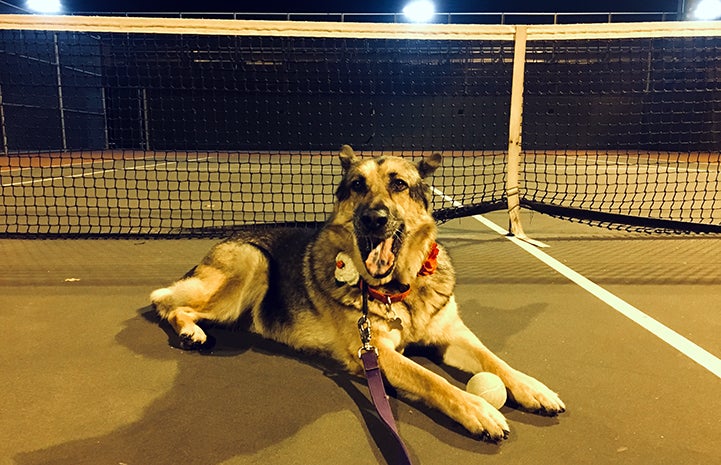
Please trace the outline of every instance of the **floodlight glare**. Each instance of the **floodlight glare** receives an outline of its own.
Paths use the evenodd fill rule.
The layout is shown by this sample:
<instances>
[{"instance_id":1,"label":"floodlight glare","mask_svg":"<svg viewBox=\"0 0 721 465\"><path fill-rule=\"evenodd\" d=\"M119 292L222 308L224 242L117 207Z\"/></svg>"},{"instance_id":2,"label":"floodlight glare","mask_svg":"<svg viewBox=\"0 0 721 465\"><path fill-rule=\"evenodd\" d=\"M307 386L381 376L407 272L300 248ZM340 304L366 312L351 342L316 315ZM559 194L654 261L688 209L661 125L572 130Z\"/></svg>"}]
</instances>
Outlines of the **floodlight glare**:
<instances>
[{"instance_id":1,"label":"floodlight glare","mask_svg":"<svg viewBox=\"0 0 721 465\"><path fill-rule=\"evenodd\" d=\"M702 20L713 20L721 18L721 0L701 0L693 11L692 16L693 19Z\"/></svg>"},{"instance_id":2,"label":"floodlight glare","mask_svg":"<svg viewBox=\"0 0 721 465\"><path fill-rule=\"evenodd\" d=\"M430 22L435 14L435 6L430 0L415 0L403 7L403 13L409 21L416 22Z\"/></svg>"},{"instance_id":3,"label":"floodlight glare","mask_svg":"<svg viewBox=\"0 0 721 465\"><path fill-rule=\"evenodd\" d=\"M26 7L35 12L48 14L55 13L60 13L62 10L62 5L60 0L26 0Z\"/></svg>"}]
</instances>

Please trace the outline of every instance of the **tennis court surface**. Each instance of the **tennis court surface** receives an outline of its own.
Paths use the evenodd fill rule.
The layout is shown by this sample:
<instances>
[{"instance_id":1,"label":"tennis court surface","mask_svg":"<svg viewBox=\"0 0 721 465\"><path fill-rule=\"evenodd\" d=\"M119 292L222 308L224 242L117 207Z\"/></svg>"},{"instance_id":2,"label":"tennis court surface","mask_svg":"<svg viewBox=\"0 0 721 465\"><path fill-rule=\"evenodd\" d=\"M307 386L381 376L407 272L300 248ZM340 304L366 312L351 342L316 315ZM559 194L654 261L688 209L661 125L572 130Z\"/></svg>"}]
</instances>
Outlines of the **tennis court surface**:
<instances>
[{"instance_id":1,"label":"tennis court surface","mask_svg":"<svg viewBox=\"0 0 721 465\"><path fill-rule=\"evenodd\" d=\"M171 283L199 261L220 234L241 225L320 222L328 216L339 175L338 147L349 143L361 156L444 154L443 168L433 176L434 212L458 273L457 299L467 323L500 357L559 391L569 410L555 419L502 407L513 431L501 445L479 441L443 415L391 394L391 405L415 464L720 464L721 309L721 145L718 64L721 30L710 22L573 25L429 25L296 22L156 18L0 15L0 323L4 331L1 370L0 465L87 465L394 464L394 448L373 411L364 378L351 378L317 355L300 354L232 328L211 328L214 348L203 353L181 351L171 330L157 320L147 298L152 290ZM412 357L462 387L469 377L438 365L419 352ZM504 234L510 219L513 231L551 245L541 250Z\"/></svg>"},{"instance_id":2,"label":"tennis court surface","mask_svg":"<svg viewBox=\"0 0 721 465\"><path fill-rule=\"evenodd\" d=\"M393 451L379 421L373 415L365 380L348 377L322 358L298 354L254 336L227 329L210 329L216 347L204 354L177 350L168 329L159 324L147 302L148 292L179 277L205 253L214 240L28 240L0 239L0 296L4 346L0 360L3 414L0 418L0 464L187 464L392 463ZM458 275L457 297L466 321L487 345L515 366L539 378L560 392L569 410L555 419L503 407L512 430L509 440L497 445L477 441L441 414L392 396L391 405L415 463L622 464L711 464L721 458L719 380L721 284L721 238L713 235L650 235L608 230L523 212L527 233L552 247L541 251L608 291L622 301L603 301L475 218L456 219L441 225L441 238L454 259ZM418 354L414 358L461 386L468 379ZM648 315L637 323L622 314L624 303ZM493 212L486 217L503 226L508 217ZM650 318L676 332L660 333Z\"/></svg>"}]
</instances>

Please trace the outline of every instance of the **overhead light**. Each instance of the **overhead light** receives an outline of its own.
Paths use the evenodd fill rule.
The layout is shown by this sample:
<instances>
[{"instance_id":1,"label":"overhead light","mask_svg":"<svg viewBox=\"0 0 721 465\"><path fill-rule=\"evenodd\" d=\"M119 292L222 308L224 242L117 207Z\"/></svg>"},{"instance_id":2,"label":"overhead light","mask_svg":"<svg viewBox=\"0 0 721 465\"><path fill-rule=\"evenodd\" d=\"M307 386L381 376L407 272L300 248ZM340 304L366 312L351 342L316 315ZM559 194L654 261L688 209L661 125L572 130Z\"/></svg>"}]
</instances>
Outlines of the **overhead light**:
<instances>
[{"instance_id":1,"label":"overhead light","mask_svg":"<svg viewBox=\"0 0 721 465\"><path fill-rule=\"evenodd\" d=\"M701 0L692 11L692 18L698 20L713 20L721 18L721 0Z\"/></svg>"},{"instance_id":2,"label":"overhead light","mask_svg":"<svg viewBox=\"0 0 721 465\"><path fill-rule=\"evenodd\" d=\"M47 14L58 13L62 12L63 8L60 0L27 0L26 3L27 8L35 12Z\"/></svg>"},{"instance_id":3,"label":"overhead light","mask_svg":"<svg viewBox=\"0 0 721 465\"><path fill-rule=\"evenodd\" d=\"M402 11L405 17L410 21L419 23L430 22L433 18L435 14L435 6L430 0L415 0L405 6Z\"/></svg>"}]
</instances>

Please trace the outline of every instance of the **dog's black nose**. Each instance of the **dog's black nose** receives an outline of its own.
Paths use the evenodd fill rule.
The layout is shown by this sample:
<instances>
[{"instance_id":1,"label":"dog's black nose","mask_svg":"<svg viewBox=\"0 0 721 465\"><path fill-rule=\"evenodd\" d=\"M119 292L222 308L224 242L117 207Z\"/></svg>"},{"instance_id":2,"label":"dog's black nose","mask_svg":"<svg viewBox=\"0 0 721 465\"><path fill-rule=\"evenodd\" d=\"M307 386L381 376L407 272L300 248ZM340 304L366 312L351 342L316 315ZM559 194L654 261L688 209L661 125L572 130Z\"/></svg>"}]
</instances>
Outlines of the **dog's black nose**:
<instances>
[{"instance_id":1,"label":"dog's black nose","mask_svg":"<svg viewBox=\"0 0 721 465\"><path fill-rule=\"evenodd\" d=\"M369 209L362 213L360 218L363 226L368 232L377 232L385 228L389 220L389 211L385 208L381 208L379 209Z\"/></svg>"}]
</instances>

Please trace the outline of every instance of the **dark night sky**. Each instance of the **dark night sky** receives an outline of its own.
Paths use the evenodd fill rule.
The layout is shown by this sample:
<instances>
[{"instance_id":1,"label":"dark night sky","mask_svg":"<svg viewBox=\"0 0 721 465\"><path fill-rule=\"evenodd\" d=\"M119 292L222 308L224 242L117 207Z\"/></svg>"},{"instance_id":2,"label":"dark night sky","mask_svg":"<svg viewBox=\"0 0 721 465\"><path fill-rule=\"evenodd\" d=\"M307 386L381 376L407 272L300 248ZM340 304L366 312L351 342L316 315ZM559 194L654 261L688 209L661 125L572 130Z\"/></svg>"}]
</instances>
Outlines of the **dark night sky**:
<instances>
[{"instance_id":1,"label":"dark night sky","mask_svg":"<svg viewBox=\"0 0 721 465\"><path fill-rule=\"evenodd\" d=\"M256 12L260 11L269 12L400 12L408 0L282 0L244 1L210 0L195 1L185 0L148 1L134 0L61 0L67 11L73 12L84 11L88 12L159 11L175 12L179 11ZM435 0L437 12L611 12L676 11L679 6L679 0L611 0L592 2L582 2L578 0L556 0L550 1L510 0ZM24 7L25 0L3 0L3 2ZM9 12L8 8L0 3L0 11Z\"/></svg>"}]
</instances>

